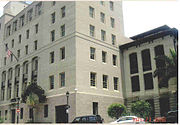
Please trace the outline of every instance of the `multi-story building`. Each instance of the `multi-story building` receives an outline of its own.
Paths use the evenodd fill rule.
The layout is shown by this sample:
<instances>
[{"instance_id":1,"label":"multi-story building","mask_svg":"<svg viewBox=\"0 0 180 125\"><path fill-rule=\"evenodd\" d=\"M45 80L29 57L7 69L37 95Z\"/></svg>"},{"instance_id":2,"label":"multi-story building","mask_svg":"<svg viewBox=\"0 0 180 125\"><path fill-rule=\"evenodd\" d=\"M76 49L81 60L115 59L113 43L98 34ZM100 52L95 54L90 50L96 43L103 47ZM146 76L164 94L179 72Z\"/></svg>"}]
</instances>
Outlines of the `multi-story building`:
<instances>
[{"instance_id":1,"label":"multi-story building","mask_svg":"<svg viewBox=\"0 0 180 125\"><path fill-rule=\"evenodd\" d=\"M104 1L89 2L75 1L63 2L65 1L39 2L36 1L27 6L24 2L9 2L4 8L4 14L1 18L1 39L0 43L1 47L1 65L0 69L1 77L0 76L1 87L0 116L4 117L4 123L12 122L13 123L17 121L15 112L16 106L12 100L16 101L17 97L21 97L22 92L27 85L28 81L36 83L44 89L47 99L46 103L38 105L35 109L34 117L36 122L67 122L66 107L66 92L70 92L69 99L69 103L70 107L69 112L69 121L72 121L75 116L78 116L92 114L99 114L104 118L105 122L112 120L107 114L107 109L110 104L115 103L124 103L123 96L120 59L118 46L131 40L124 37L123 19L122 10L122 2ZM26 122L31 119L31 109L25 103L20 103L20 112L19 122L21 123ZM14 53L8 58L7 57L6 46Z\"/></svg>"},{"instance_id":2,"label":"multi-story building","mask_svg":"<svg viewBox=\"0 0 180 125\"><path fill-rule=\"evenodd\" d=\"M153 77L154 71L158 68L164 66L165 62L161 61L155 61L155 57L162 55L170 56L170 49L174 49L177 50L178 33L177 29L169 27L165 25L152 30L151 30L135 36L131 37L133 41L120 46L120 57L122 70L122 81L123 95L128 111L130 108L132 103L138 100L144 100L148 101L151 105L153 110L152 111L152 117L164 116L168 111L173 110L177 110L177 79L173 78L168 82L166 82L161 85L159 83L160 77Z\"/></svg>"}]
</instances>

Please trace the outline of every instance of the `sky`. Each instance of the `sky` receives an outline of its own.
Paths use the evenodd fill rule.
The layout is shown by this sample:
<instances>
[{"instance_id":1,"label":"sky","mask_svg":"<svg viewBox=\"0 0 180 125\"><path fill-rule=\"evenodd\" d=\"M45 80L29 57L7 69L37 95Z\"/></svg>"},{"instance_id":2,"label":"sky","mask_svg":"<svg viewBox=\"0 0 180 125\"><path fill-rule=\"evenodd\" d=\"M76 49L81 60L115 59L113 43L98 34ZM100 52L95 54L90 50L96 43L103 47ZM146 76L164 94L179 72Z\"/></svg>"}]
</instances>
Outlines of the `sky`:
<instances>
[{"instance_id":1,"label":"sky","mask_svg":"<svg viewBox=\"0 0 180 125\"><path fill-rule=\"evenodd\" d=\"M180 25L180 14L179 16L180 10L180 2L175 0L143 0L124 0L123 3L123 9L124 27L125 35L126 37L130 37L147 31L158 27L163 25L167 25L171 27L171 28L174 27L178 29L179 29ZM0 16L2 15L3 11L3 6L8 2L6 1L0 1Z\"/></svg>"}]
</instances>

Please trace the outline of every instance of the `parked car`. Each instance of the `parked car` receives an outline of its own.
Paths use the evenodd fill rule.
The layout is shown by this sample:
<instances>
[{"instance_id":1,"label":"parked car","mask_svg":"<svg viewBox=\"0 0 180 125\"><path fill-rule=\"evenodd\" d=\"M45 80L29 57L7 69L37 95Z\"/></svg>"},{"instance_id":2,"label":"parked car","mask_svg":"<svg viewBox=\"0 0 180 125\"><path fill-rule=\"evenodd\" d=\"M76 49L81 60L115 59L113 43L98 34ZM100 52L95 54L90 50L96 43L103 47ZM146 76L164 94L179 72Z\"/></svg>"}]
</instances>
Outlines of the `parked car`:
<instances>
[{"instance_id":1,"label":"parked car","mask_svg":"<svg viewBox=\"0 0 180 125\"><path fill-rule=\"evenodd\" d=\"M77 117L71 122L74 123L103 123L103 120L100 115L91 115L87 116L83 116Z\"/></svg>"},{"instance_id":2,"label":"parked car","mask_svg":"<svg viewBox=\"0 0 180 125\"><path fill-rule=\"evenodd\" d=\"M111 124L145 124L145 122L143 118L140 118L136 116L123 116L121 117L115 121L110 123Z\"/></svg>"}]
</instances>

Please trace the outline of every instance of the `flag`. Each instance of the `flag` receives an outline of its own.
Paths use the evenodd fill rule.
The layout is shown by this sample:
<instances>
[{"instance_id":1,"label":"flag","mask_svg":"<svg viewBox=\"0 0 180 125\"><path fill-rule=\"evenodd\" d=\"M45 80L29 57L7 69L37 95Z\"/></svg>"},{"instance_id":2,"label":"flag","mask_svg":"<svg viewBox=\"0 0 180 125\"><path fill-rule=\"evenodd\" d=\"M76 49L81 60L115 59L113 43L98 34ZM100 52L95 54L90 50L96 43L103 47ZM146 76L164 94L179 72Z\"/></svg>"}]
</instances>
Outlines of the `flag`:
<instances>
[{"instance_id":1,"label":"flag","mask_svg":"<svg viewBox=\"0 0 180 125\"><path fill-rule=\"evenodd\" d=\"M7 44L6 46L6 50L7 54L6 57L9 58L12 53L8 48Z\"/></svg>"}]
</instances>

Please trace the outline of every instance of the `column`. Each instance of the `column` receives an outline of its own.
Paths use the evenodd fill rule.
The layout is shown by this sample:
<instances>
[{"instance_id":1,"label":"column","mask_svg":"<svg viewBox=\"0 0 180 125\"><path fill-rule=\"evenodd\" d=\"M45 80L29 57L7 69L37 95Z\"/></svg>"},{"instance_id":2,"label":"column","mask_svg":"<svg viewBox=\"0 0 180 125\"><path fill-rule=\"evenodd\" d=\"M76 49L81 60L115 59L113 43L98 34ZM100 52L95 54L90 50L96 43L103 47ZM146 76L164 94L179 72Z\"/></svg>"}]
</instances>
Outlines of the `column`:
<instances>
[{"instance_id":1,"label":"column","mask_svg":"<svg viewBox=\"0 0 180 125\"><path fill-rule=\"evenodd\" d=\"M15 66L13 69L13 73L12 74L14 74L14 75L12 75L12 89L11 92L12 90L11 95L11 99L15 98L15 90L14 92L15 82Z\"/></svg>"},{"instance_id":2,"label":"column","mask_svg":"<svg viewBox=\"0 0 180 125\"><path fill-rule=\"evenodd\" d=\"M142 93L144 93L145 89L144 88L144 80L143 73L142 60L141 51L138 51L137 54L138 67L139 77L140 91Z\"/></svg>"},{"instance_id":3,"label":"column","mask_svg":"<svg viewBox=\"0 0 180 125\"><path fill-rule=\"evenodd\" d=\"M160 113L160 105L159 98L154 97L154 107L155 113L155 117L160 117L161 116Z\"/></svg>"},{"instance_id":4,"label":"column","mask_svg":"<svg viewBox=\"0 0 180 125\"><path fill-rule=\"evenodd\" d=\"M7 94L8 90L7 92L8 86L8 71L6 71L6 75L5 84L5 91L4 96L5 94L4 99L5 100L7 100Z\"/></svg>"},{"instance_id":5,"label":"column","mask_svg":"<svg viewBox=\"0 0 180 125\"><path fill-rule=\"evenodd\" d=\"M23 64L20 64L20 70L19 83L19 88L18 92L19 90L19 95L18 95L21 99L22 88L22 84L23 80L22 82L23 74Z\"/></svg>"}]
</instances>

